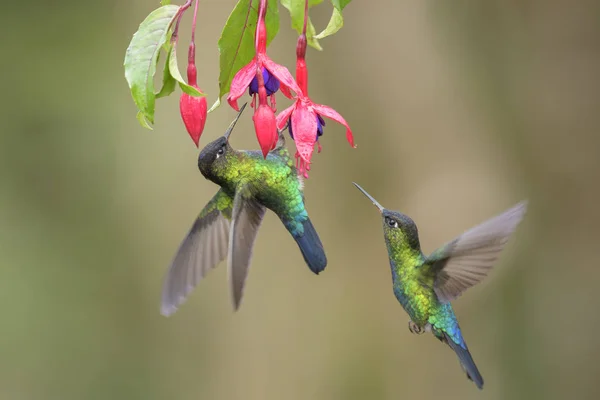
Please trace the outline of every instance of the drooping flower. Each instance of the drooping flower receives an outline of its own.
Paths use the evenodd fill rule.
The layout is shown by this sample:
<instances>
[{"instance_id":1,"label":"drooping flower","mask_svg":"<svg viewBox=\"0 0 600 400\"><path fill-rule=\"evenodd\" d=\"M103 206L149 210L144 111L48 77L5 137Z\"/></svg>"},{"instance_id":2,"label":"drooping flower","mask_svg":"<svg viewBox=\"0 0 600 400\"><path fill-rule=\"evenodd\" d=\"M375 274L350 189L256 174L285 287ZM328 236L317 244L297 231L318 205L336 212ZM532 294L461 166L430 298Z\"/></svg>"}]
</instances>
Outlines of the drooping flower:
<instances>
[{"instance_id":1,"label":"drooping flower","mask_svg":"<svg viewBox=\"0 0 600 400\"><path fill-rule=\"evenodd\" d=\"M260 0L260 5L255 38L255 56L251 62L239 70L232 80L227 100L231 107L239 112L238 99L247 91L253 97L251 105L254 109L253 120L257 137L264 157L266 158L269 151L275 148L278 138L275 113L276 109L275 92L280 89L287 97L292 98L290 89L296 93L300 92L298 85L287 68L272 61L266 53L267 33L265 19L267 4L267 0ZM258 106L256 104L258 97Z\"/></svg>"},{"instance_id":2,"label":"drooping flower","mask_svg":"<svg viewBox=\"0 0 600 400\"><path fill-rule=\"evenodd\" d=\"M200 97L192 96L184 92L180 98L180 113L185 126L188 133L198 148L200 138L204 128L207 117L207 101L205 96ZM188 54L188 63L187 72L188 84L194 88L199 89L197 83L197 71L194 60L195 58L195 45L191 41Z\"/></svg>"},{"instance_id":3,"label":"drooping flower","mask_svg":"<svg viewBox=\"0 0 600 400\"><path fill-rule=\"evenodd\" d=\"M324 105L314 103L308 96L308 74L305 60L306 46L306 34L301 34L298 40L297 49L296 80L301 90L296 92L295 102L288 108L280 112L277 118L277 129L284 129L287 123L290 134L295 142L297 150L296 154L297 164L300 173L307 178L315 142L318 146L318 151L321 152L321 145L318 141L319 137L323 135L323 129L325 125L324 116L346 126L346 137L351 146L355 147L352 131L343 117L332 108Z\"/></svg>"},{"instance_id":4,"label":"drooping flower","mask_svg":"<svg viewBox=\"0 0 600 400\"><path fill-rule=\"evenodd\" d=\"M266 53L267 33L265 21L266 7L266 0L261 0L255 40L256 55L250 62L239 70L234 77L231 83L230 90L227 100L231 107L238 111L240 110L237 101L248 89L250 95L253 96L252 106L254 107L258 90L258 76L261 70L267 90L267 95L271 101L271 107L276 111L275 92L280 89L285 96L291 99L292 97L290 89L297 93L301 90L287 68L274 62Z\"/></svg>"},{"instance_id":5,"label":"drooping flower","mask_svg":"<svg viewBox=\"0 0 600 400\"><path fill-rule=\"evenodd\" d=\"M184 92L180 98L180 113L185 126L188 133L198 148L200 138L204 128L207 117L207 101L205 96L200 97L192 96ZM193 17L191 40L188 51L188 57L187 76L189 85L199 90L197 83L197 71L195 63L195 34L196 20L198 8L198 1L196 1ZM173 34L172 38L177 42L177 33L179 21ZM191 5L191 1L187 6Z\"/></svg>"}]
</instances>

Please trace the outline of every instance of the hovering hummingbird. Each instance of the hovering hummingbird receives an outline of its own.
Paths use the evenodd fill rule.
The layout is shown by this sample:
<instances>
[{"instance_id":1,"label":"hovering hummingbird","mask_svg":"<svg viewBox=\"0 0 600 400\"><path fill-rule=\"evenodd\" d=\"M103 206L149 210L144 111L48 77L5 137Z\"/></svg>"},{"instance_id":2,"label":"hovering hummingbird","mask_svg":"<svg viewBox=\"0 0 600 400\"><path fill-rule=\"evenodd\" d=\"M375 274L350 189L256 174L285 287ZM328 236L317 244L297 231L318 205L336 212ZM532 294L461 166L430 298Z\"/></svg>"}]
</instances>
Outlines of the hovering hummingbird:
<instances>
[{"instance_id":1,"label":"hovering hummingbird","mask_svg":"<svg viewBox=\"0 0 600 400\"><path fill-rule=\"evenodd\" d=\"M244 104L224 135L206 146L199 155L198 166L203 176L221 187L200 213L181 245L167 273L163 289L161 313L167 316L174 313L205 274L226 257L228 258L228 272L234 309L239 308L257 233L267 209L272 210L280 219L297 243L309 268L316 274L325 269L327 261L323 246L307 214L303 192L303 178L299 175L285 146L285 139L280 131L276 147L270 151L265 159L260 151L246 151L234 150L227 141L246 104Z\"/></svg>"},{"instance_id":2,"label":"hovering hummingbird","mask_svg":"<svg viewBox=\"0 0 600 400\"><path fill-rule=\"evenodd\" d=\"M413 220L404 214L386 209L356 183L353 184L372 201L382 214L384 235L388 251L392 273L394 294L410 317L408 325L410 332L417 334L432 332L436 338L445 343L456 353L468 378L474 382L480 390L483 386L483 379L475 364L462 335L458 322L450 302L469 288L483 280L493 266L510 236L524 216L527 205L525 201L469 230L427 256L422 253L416 225Z\"/></svg>"}]
</instances>

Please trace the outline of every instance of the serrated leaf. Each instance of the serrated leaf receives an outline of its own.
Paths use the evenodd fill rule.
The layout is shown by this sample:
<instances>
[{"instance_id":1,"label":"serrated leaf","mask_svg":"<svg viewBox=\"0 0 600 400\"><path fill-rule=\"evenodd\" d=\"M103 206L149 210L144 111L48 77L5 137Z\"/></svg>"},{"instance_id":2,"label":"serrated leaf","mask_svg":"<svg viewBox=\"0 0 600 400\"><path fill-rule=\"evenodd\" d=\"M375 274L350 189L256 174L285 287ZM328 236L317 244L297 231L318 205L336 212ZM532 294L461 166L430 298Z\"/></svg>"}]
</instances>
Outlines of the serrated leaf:
<instances>
[{"instance_id":1,"label":"serrated leaf","mask_svg":"<svg viewBox=\"0 0 600 400\"><path fill-rule=\"evenodd\" d=\"M322 39L326 37L334 34L338 31L343 27L344 22L342 14L342 10L349 4L351 0L331 0L334 7L330 20L326 28L316 36L314 36L318 39Z\"/></svg>"},{"instance_id":2,"label":"serrated leaf","mask_svg":"<svg viewBox=\"0 0 600 400\"><path fill-rule=\"evenodd\" d=\"M205 96L205 94L200 91L192 86L188 85L184 80L179 70L177 61L176 50L176 46L172 46L169 56L169 68L170 74L178 83L183 92L187 93L191 96L198 97Z\"/></svg>"},{"instance_id":3,"label":"serrated leaf","mask_svg":"<svg viewBox=\"0 0 600 400\"><path fill-rule=\"evenodd\" d=\"M217 100L211 107L209 113L219 107L221 97L229 92L232 79L241 68L252 60L255 55L255 34L258 17L259 0L239 0L229 17L222 31L218 44L220 55L219 94ZM265 20L267 31L267 46L274 39L279 29L279 17L277 1L269 1Z\"/></svg>"},{"instance_id":4,"label":"serrated leaf","mask_svg":"<svg viewBox=\"0 0 600 400\"><path fill-rule=\"evenodd\" d=\"M154 96L157 98L165 97L169 95L174 92L176 85L176 80L172 76L169 70L170 48L168 48L165 62L163 70L163 75L162 86L161 90Z\"/></svg>"},{"instance_id":5,"label":"serrated leaf","mask_svg":"<svg viewBox=\"0 0 600 400\"><path fill-rule=\"evenodd\" d=\"M142 127L146 128L150 130L153 130L152 126L150 125L148 121L144 115L141 111L138 111L136 117Z\"/></svg>"},{"instance_id":6,"label":"serrated leaf","mask_svg":"<svg viewBox=\"0 0 600 400\"><path fill-rule=\"evenodd\" d=\"M140 25L138 30L134 35L127 49L124 62L125 74L134 102L147 121L154 123L155 98L153 78L155 74L159 51L167 39L170 27L179 7L174 5L165 5L153 11Z\"/></svg>"},{"instance_id":7,"label":"serrated leaf","mask_svg":"<svg viewBox=\"0 0 600 400\"><path fill-rule=\"evenodd\" d=\"M300 34L302 33L304 21L304 16L305 0L280 0L281 4L290 12L292 27L294 29ZM307 29L306 33L308 45L320 51L323 50L319 43L316 36L316 30L309 17L307 24ZM321 4L323 0L309 0L309 8L315 5Z\"/></svg>"}]
</instances>

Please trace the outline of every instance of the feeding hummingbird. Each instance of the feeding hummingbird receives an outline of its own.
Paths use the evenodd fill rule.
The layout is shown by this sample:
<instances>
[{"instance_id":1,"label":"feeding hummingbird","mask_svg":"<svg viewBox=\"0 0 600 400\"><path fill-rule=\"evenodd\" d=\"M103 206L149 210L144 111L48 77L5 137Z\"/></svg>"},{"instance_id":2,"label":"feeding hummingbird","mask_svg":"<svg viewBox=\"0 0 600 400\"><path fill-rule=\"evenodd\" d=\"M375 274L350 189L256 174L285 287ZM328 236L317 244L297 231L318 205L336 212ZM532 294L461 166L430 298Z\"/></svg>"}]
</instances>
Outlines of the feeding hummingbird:
<instances>
[{"instance_id":1,"label":"feeding hummingbird","mask_svg":"<svg viewBox=\"0 0 600 400\"><path fill-rule=\"evenodd\" d=\"M525 214L527 205L525 201L467 231L426 257L422 252L419 241L417 226L412 219L402 213L386 209L356 183L353 184L372 201L382 215L384 235L388 251L392 273L394 294L410 317L408 325L410 332L417 334L431 332L442 342L447 343L456 354L469 379L473 381L480 390L483 386L483 379L475 364L464 339L450 301L456 298L469 288L482 281L492 268L509 238Z\"/></svg>"},{"instance_id":2,"label":"feeding hummingbird","mask_svg":"<svg viewBox=\"0 0 600 400\"><path fill-rule=\"evenodd\" d=\"M229 143L229 137L246 104L244 104L224 135L207 145L201 152L198 159L198 167L204 177L221 187L200 213L181 245L168 270L163 288L161 313L167 316L174 313L205 274L226 257L234 310L239 308L247 275L251 260L253 247L259 228L267 209L275 213L295 240L309 268L316 274L326 269L327 260L321 241L307 214L303 190L303 178L299 175L285 146L285 140L281 131L275 148L269 152L265 159L260 151L234 150Z\"/></svg>"}]
</instances>

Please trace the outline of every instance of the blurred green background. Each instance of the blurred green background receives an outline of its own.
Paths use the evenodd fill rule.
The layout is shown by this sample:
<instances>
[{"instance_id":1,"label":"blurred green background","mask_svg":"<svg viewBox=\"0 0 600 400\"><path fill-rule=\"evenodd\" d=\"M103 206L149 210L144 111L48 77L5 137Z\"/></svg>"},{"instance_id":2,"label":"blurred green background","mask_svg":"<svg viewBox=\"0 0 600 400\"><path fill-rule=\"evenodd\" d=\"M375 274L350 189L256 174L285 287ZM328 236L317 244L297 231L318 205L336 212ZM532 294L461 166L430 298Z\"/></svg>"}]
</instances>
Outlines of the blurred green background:
<instances>
[{"instance_id":1,"label":"blurred green background","mask_svg":"<svg viewBox=\"0 0 600 400\"><path fill-rule=\"evenodd\" d=\"M354 130L358 149L349 148L341 126L329 122L306 189L309 212L327 250L329 266L318 278L308 271L297 248L274 215L269 213L260 233L241 311L232 313L224 265L211 272L176 315L166 319L158 313L164 271L195 216L217 189L196 170L197 153L180 120L177 95L158 102L155 131L140 128L121 64L133 31L159 0L36 1L3 3L0 21L2 44L0 190L0 398L9 400L50 399L286 399L595 399L600 398L598 282L600 270L597 254L600 192L600 4L596 1L354 1L345 9L346 25L337 35L322 41L324 53L309 50L310 88L314 100L334 107L345 116ZM430 336L412 336L407 329L408 317L394 298L378 213L351 184L358 181L386 206L410 214L420 227L422 245L427 253L472 226L500 212L524 198L530 198L530 211L490 278L454 303L468 344L486 382L482 393L466 379L453 353ZM235 1L201 0L198 34L199 83L213 102L217 91L218 62L217 37ZM293 67L296 37L282 8L281 32L268 51L274 59ZM209 116L201 146L221 135L235 113L225 105ZM257 148L249 113L239 124L231 140L237 148ZM331 7L322 4L311 13L318 29L327 23ZM279 97L280 109L290 103Z\"/></svg>"}]
</instances>

